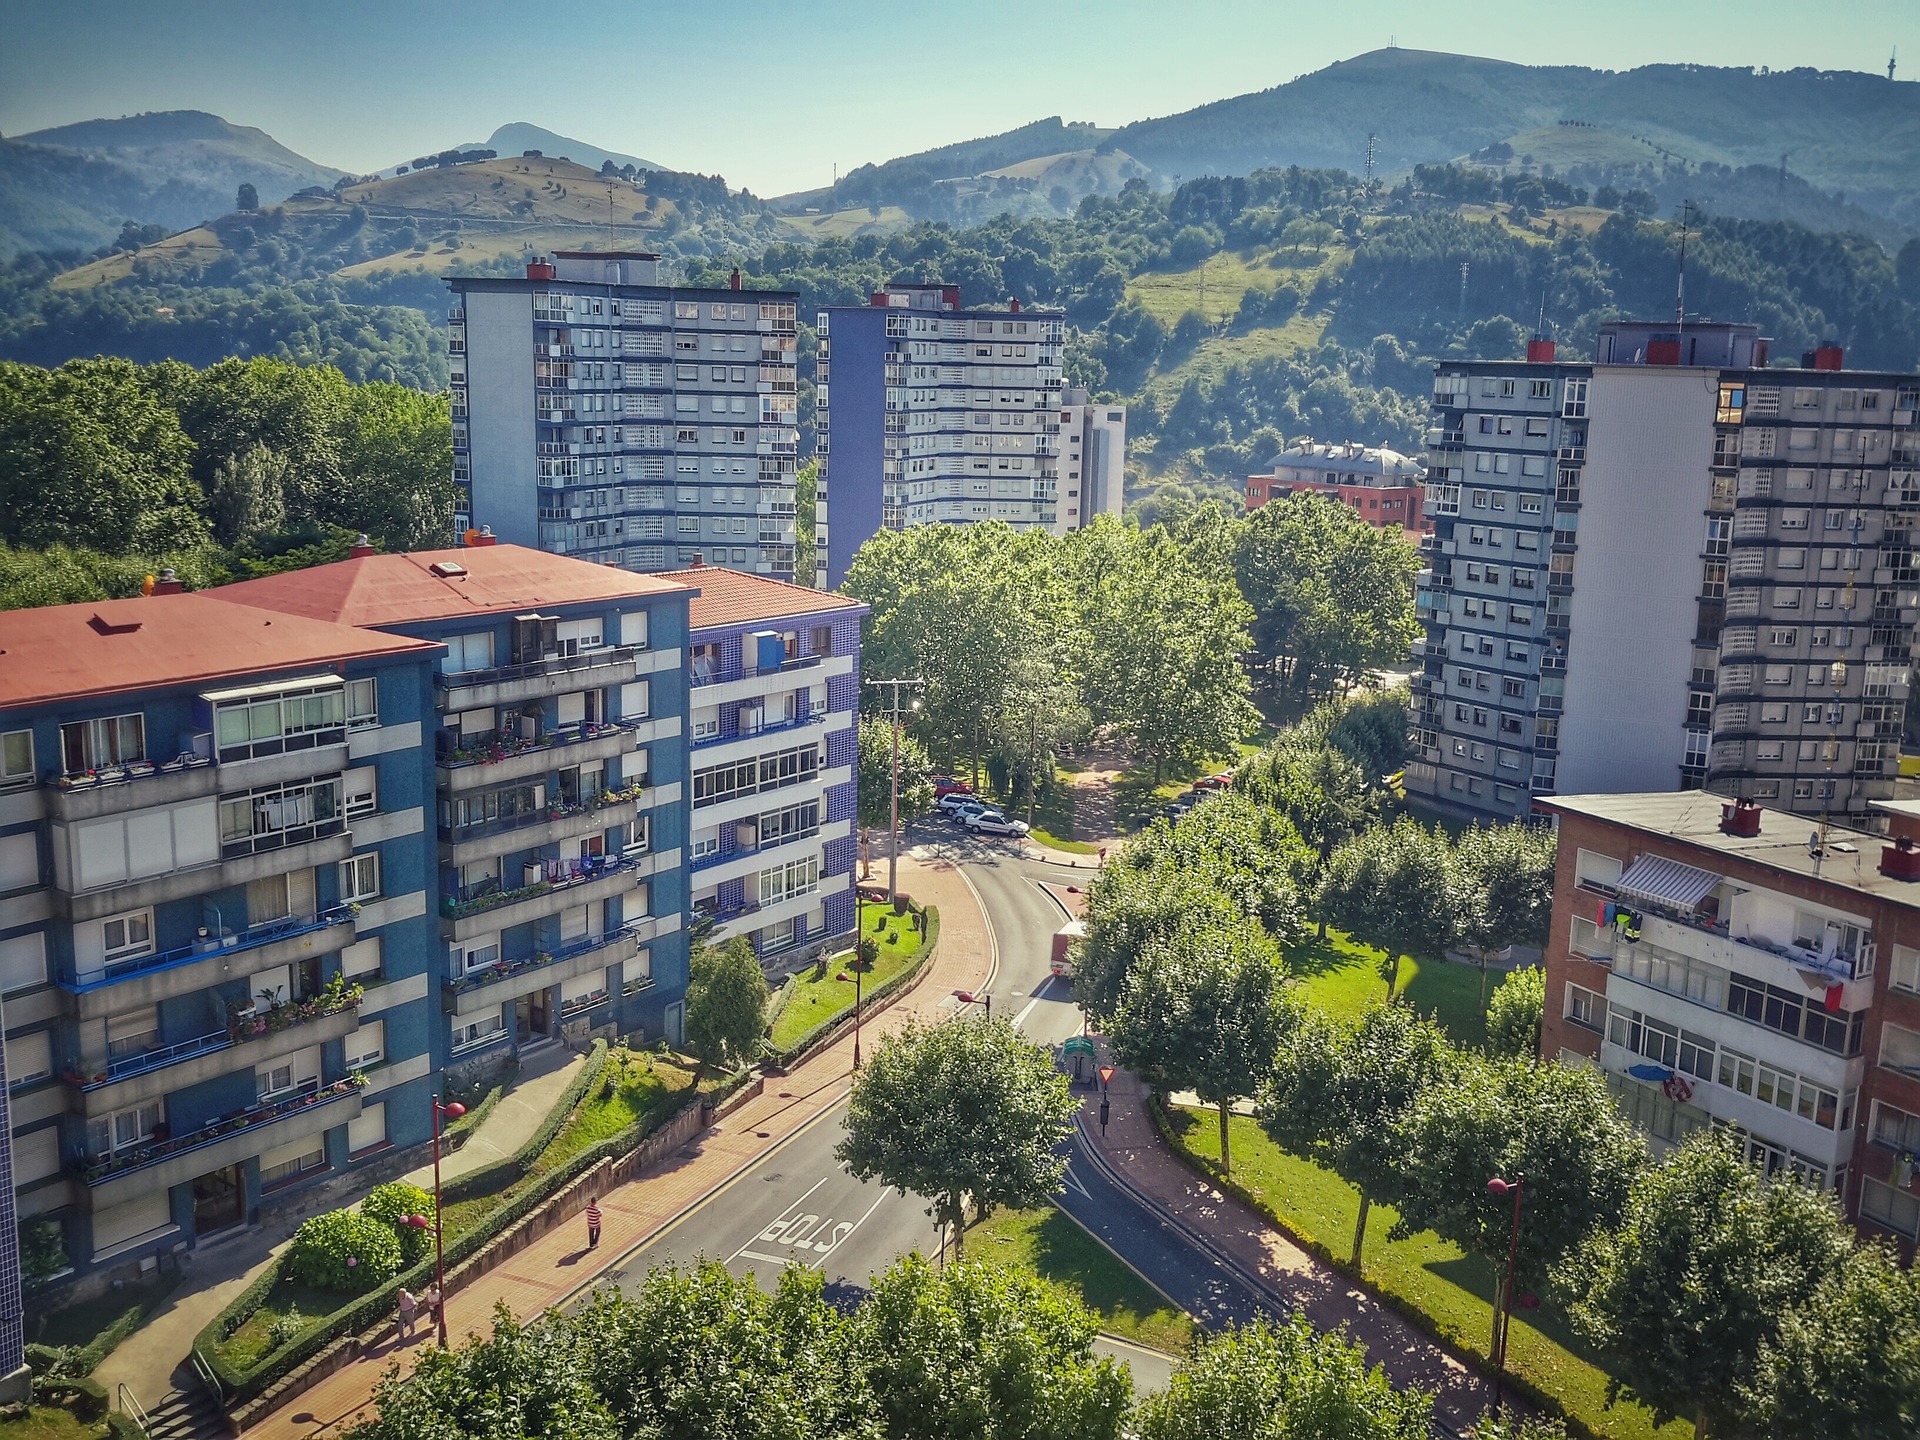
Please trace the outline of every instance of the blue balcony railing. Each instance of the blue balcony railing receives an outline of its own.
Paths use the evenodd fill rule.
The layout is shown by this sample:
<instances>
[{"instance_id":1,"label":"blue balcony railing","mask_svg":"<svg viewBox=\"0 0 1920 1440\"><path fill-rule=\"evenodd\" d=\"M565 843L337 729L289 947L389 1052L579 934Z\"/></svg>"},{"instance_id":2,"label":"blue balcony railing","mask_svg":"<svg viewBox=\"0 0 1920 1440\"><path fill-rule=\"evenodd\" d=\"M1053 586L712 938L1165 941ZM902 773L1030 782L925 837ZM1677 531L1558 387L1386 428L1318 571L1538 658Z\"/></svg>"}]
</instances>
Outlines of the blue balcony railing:
<instances>
[{"instance_id":1,"label":"blue balcony railing","mask_svg":"<svg viewBox=\"0 0 1920 1440\"><path fill-rule=\"evenodd\" d=\"M81 1163L80 1178L91 1187L124 1174L215 1143L232 1135L273 1123L317 1105L329 1104L355 1095L365 1082L348 1078L292 1096L247 1108L190 1133Z\"/></svg>"},{"instance_id":2,"label":"blue balcony railing","mask_svg":"<svg viewBox=\"0 0 1920 1440\"><path fill-rule=\"evenodd\" d=\"M828 717L824 710L819 713L763 724L756 730L745 732L723 733L698 738L692 741L691 748L697 750L741 740L748 740L798 729L820 723Z\"/></svg>"},{"instance_id":3,"label":"blue balcony railing","mask_svg":"<svg viewBox=\"0 0 1920 1440\"><path fill-rule=\"evenodd\" d=\"M546 969L573 958L606 948L638 934L641 926L638 920L603 934L588 936L548 951L539 952L519 960L499 962L470 972L462 977L444 982L444 989L457 994L499 983L536 970Z\"/></svg>"},{"instance_id":4,"label":"blue balcony railing","mask_svg":"<svg viewBox=\"0 0 1920 1440\"><path fill-rule=\"evenodd\" d=\"M84 994L131 978L195 962L215 955L239 953L287 938L349 922L360 907L348 904L334 907L315 916L286 918L253 926L227 939L212 938L182 947L107 963L99 969L79 973L75 979L58 981L60 988L72 994Z\"/></svg>"},{"instance_id":5,"label":"blue balcony railing","mask_svg":"<svg viewBox=\"0 0 1920 1440\"><path fill-rule=\"evenodd\" d=\"M820 655L801 655L784 660L777 670L758 668L749 671L742 665L722 667L695 662L689 665L689 683L696 687L770 674L788 672L818 667L829 657Z\"/></svg>"}]
</instances>

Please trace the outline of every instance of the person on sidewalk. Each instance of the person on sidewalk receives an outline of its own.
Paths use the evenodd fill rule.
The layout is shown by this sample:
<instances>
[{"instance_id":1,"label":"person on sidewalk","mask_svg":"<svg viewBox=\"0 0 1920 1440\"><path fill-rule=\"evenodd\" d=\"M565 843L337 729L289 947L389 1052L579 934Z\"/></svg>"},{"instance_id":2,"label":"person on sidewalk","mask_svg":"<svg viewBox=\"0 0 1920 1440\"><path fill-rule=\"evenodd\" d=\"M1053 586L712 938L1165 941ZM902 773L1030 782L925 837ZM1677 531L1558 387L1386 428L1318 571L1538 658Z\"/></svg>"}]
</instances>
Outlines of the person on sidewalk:
<instances>
[{"instance_id":1,"label":"person on sidewalk","mask_svg":"<svg viewBox=\"0 0 1920 1440\"><path fill-rule=\"evenodd\" d=\"M601 1239L602 1221L602 1213L596 1196L590 1196L588 1207L585 1211L590 1249L596 1249Z\"/></svg>"},{"instance_id":2,"label":"person on sidewalk","mask_svg":"<svg viewBox=\"0 0 1920 1440\"><path fill-rule=\"evenodd\" d=\"M430 1285L423 1298L424 1307L430 1328L437 1334L441 1323L441 1307L443 1300L441 1288L437 1282Z\"/></svg>"},{"instance_id":3,"label":"person on sidewalk","mask_svg":"<svg viewBox=\"0 0 1920 1440\"><path fill-rule=\"evenodd\" d=\"M416 1319L418 1304L415 1297L403 1286L397 1294L398 1332L400 1341L404 1343L411 1340Z\"/></svg>"}]
</instances>

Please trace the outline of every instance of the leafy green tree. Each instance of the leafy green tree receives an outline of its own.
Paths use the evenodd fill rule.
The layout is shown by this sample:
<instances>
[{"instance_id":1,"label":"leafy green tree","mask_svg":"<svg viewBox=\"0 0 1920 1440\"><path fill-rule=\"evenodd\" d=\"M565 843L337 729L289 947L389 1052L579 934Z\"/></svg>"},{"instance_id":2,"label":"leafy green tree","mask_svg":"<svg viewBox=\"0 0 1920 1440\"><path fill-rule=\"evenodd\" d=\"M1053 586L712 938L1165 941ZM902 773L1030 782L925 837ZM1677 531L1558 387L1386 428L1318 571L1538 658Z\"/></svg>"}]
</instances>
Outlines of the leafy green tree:
<instances>
[{"instance_id":1,"label":"leafy green tree","mask_svg":"<svg viewBox=\"0 0 1920 1440\"><path fill-rule=\"evenodd\" d=\"M267 539L285 524L285 482L288 466L283 458L257 443L240 453L229 457L216 468L206 497L214 536L219 543L229 546Z\"/></svg>"},{"instance_id":2,"label":"leafy green tree","mask_svg":"<svg viewBox=\"0 0 1920 1440\"><path fill-rule=\"evenodd\" d=\"M846 1121L847 1132L834 1154L858 1180L874 1179L930 1200L936 1221L952 1229L956 1255L961 1253L970 1200L973 1219L984 1219L1002 1206L1030 1206L1046 1202L1056 1190L1066 1165L1056 1148L1070 1131L1076 1106L1065 1076L1055 1070L1050 1056L1023 1040L1005 1020L970 1017L929 1028L913 1023L883 1039L854 1083Z\"/></svg>"},{"instance_id":3,"label":"leafy green tree","mask_svg":"<svg viewBox=\"0 0 1920 1440\"><path fill-rule=\"evenodd\" d=\"M1810 1301L1824 1280L1839 1275L1853 1248L1852 1237L1830 1198L1800 1184L1767 1182L1726 1135L1703 1131L1634 1181L1615 1224L1601 1224L1560 1269L1561 1282L1576 1296L1570 1312L1576 1329L1601 1349L1609 1372L1624 1391L1653 1410L1660 1424L1680 1415L1693 1419L1697 1436L1728 1436L1752 1432L1753 1420L1741 1391L1757 1386L1763 1347L1778 1340L1784 1316Z\"/></svg>"},{"instance_id":4,"label":"leafy green tree","mask_svg":"<svg viewBox=\"0 0 1920 1440\"><path fill-rule=\"evenodd\" d=\"M769 990L759 958L746 936L735 936L722 946L697 945L691 957L686 1000L685 1028L689 1046L706 1064L730 1070L751 1062L760 1052L764 1035Z\"/></svg>"},{"instance_id":5,"label":"leafy green tree","mask_svg":"<svg viewBox=\"0 0 1920 1440\"><path fill-rule=\"evenodd\" d=\"M1324 868L1335 848L1351 839L1380 811L1381 797L1354 763L1336 748L1289 734L1254 759L1236 777L1236 786L1283 813L1315 853L1316 869ZM1319 915L1319 939L1326 939L1327 917L1323 909Z\"/></svg>"},{"instance_id":6,"label":"leafy green tree","mask_svg":"<svg viewBox=\"0 0 1920 1440\"><path fill-rule=\"evenodd\" d=\"M238 187L235 206L237 212L245 213L258 211L260 207L256 186L249 182L242 182Z\"/></svg>"},{"instance_id":7,"label":"leafy green tree","mask_svg":"<svg viewBox=\"0 0 1920 1440\"><path fill-rule=\"evenodd\" d=\"M1446 835L1437 828L1430 830L1409 817L1361 832L1332 853L1323 869L1318 897L1319 912L1334 925L1384 952L1383 973L1391 1000L1397 985L1403 956L1439 957L1455 939L1461 905L1457 877Z\"/></svg>"},{"instance_id":8,"label":"leafy green tree","mask_svg":"<svg viewBox=\"0 0 1920 1440\"><path fill-rule=\"evenodd\" d=\"M1073 680L1043 655L1031 654L1016 659L996 721L996 741L1005 778L1005 793L1010 804L1024 793L1028 822L1031 826L1038 793L1053 786L1059 753L1088 734L1090 721Z\"/></svg>"},{"instance_id":9,"label":"leafy green tree","mask_svg":"<svg viewBox=\"0 0 1920 1440\"><path fill-rule=\"evenodd\" d=\"M805 586L814 586L818 581L816 529L818 470L818 461L810 460L798 469L795 480L796 518L795 583Z\"/></svg>"},{"instance_id":10,"label":"leafy green tree","mask_svg":"<svg viewBox=\"0 0 1920 1440\"><path fill-rule=\"evenodd\" d=\"M1164 1092L1190 1089L1218 1112L1222 1169L1230 1172L1229 1119L1233 1102L1254 1094L1272 1067L1274 1056L1294 1016L1282 1001L1279 951L1257 924L1244 923L1214 927L1163 937L1143 951L1128 978L1107 1035L1116 1059Z\"/></svg>"},{"instance_id":11,"label":"leafy green tree","mask_svg":"<svg viewBox=\"0 0 1920 1440\"><path fill-rule=\"evenodd\" d=\"M1316 1331L1303 1315L1280 1322L1259 1321L1203 1338L1178 1363L1167 1387L1144 1398L1135 1412L1135 1433L1143 1440L1425 1440L1431 1429L1432 1396L1418 1389L1396 1390L1379 1365L1368 1366L1366 1347L1341 1333Z\"/></svg>"},{"instance_id":12,"label":"leafy green tree","mask_svg":"<svg viewBox=\"0 0 1920 1440\"><path fill-rule=\"evenodd\" d=\"M1398 1238L1429 1229L1490 1263L1503 1291L1511 1234L1511 1201L1488 1192L1490 1179L1524 1180L1523 1215L1517 1254L1517 1282L1524 1291L1541 1287L1553 1267L1591 1235L1620 1221L1631 1185L1647 1163L1644 1142L1617 1110L1602 1078L1594 1069L1467 1056L1455 1080L1421 1092L1401 1118L1399 1141L1407 1180L1394 1202L1399 1216L1392 1233Z\"/></svg>"},{"instance_id":13,"label":"leafy green tree","mask_svg":"<svg viewBox=\"0 0 1920 1440\"><path fill-rule=\"evenodd\" d=\"M977 1262L957 1263L937 1271L917 1254L908 1254L875 1280L872 1292L853 1324L853 1348L865 1388L873 1397L886 1434L923 1440L1119 1440L1129 1408L1132 1391L1124 1365L1093 1353L1097 1318L1078 1301L1023 1270Z\"/></svg>"},{"instance_id":14,"label":"leafy green tree","mask_svg":"<svg viewBox=\"0 0 1920 1440\"><path fill-rule=\"evenodd\" d=\"M857 819L860 827L863 875L870 872L871 831L890 827L892 817L895 746L894 726L891 719L865 715L859 721L856 771ZM899 815L902 826L927 813L934 804L933 767L923 744L903 729L898 739L899 789Z\"/></svg>"},{"instance_id":15,"label":"leafy green tree","mask_svg":"<svg viewBox=\"0 0 1920 1440\"><path fill-rule=\"evenodd\" d=\"M1534 1059L1539 1057L1546 991L1545 971L1537 965L1512 970L1495 990L1487 1015L1487 1049L1494 1055L1517 1059Z\"/></svg>"},{"instance_id":16,"label":"leafy green tree","mask_svg":"<svg viewBox=\"0 0 1920 1440\"><path fill-rule=\"evenodd\" d=\"M1343 1027L1311 1011L1280 1046L1257 1110L1262 1127L1281 1147L1332 1169L1360 1192L1360 1202L1350 1263L1359 1268L1370 1209L1374 1203L1393 1203L1404 1185L1404 1160L1400 1148L1400 1126L1415 1099L1430 1089L1449 1083L1457 1067L1456 1053L1436 1024L1416 1016L1406 1006L1377 1005L1367 1008L1352 1027Z\"/></svg>"},{"instance_id":17,"label":"leafy green tree","mask_svg":"<svg viewBox=\"0 0 1920 1440\"><path fill-rule=\"evenodd\" d=\"M1522 824L1487 826L1475 824L1455 844L1453 854L1459 874L1461 899L1459 938L1480 958L1482 1003L1484 1007L1488 952L1518 945L1539 948L1546 943L1551 919L1557 841L1551 830Z\"/></svg>"},{"instance_id":18,"label":"leafy green tree","mask_svg":"<svg viewBox=\"0 0 1920 1440\"><path fill-rule=\"evenodd\" d=\"M1141 954L1156 941L1214 925L1232 925L1243 918L1237 905L1214 884L1213 876L1182 867L1170 848L1158 843L1167 832L1158 829L1128 846L1098 870L1089 885L1086 912L1087 935L1079 945L1074 968L1075 996L1090 1019L1098 1024L1110 1023L1120 1008L1128 977Z\"/></svg>"}]
</instances>

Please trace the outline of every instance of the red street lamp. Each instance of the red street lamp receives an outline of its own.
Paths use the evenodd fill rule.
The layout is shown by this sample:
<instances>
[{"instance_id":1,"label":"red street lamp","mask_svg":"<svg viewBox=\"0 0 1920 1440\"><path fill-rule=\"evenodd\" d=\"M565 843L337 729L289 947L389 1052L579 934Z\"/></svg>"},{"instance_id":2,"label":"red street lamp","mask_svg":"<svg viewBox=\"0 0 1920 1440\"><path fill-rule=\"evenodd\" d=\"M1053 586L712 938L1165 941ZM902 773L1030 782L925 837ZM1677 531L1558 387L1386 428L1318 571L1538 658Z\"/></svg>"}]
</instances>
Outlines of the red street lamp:
<instances>
[{"instance_id":1,"label":"red street lamp","mask_svg":"<svg viewBox=\"0 0 1920 1440\"><path fill-rule=\"evenodd\" d=\"M404 1216L403 1222L413 1229L434 1229L436 1253L436 1288L441 1298L436 1310L438 1342L444 1348L448 1343L448 1329L446 1319L447 1302L444 1277L444 1255L440 1161L441 1153L442 1119L457 1119L466 1113L466 1107L458 1102L443 1105L436 1095L433 1099L434 1190L435 1213L432 1219L418 1215Z\"/></svg>"},{"instance_id":2,"label":"red street lamp","mask_svg":"<svg viewBox=\"0 0 1920 1440\"><path fill-rule=\"evenodd\" d=\"M990 1020L992 999L990 994L983 992L978 993L956 989L953 993L963 1006L978 1003L984 1005L986 1017Z\"/></svg>"},{"instance_id":3,"label":"red street lamp","mask_svg":"<svg viewBox=\"0 0 1920 1440\"><path fill-rule=\"evenodd\" d=\"M1513 1305L1522 1202L1524 1197L1524 1174L1518 1174L1511 1183L1497 1176L1489 1180L1487 1188L1490 1194L1503 1198L1511 1193L1513 1200L1513 1214L1508 1265L1502 1305L1496 1313L1495 1362L1492 1408L1497 1414L1502 1409L1507 1343ZM1530 1308L1539 1302L1530 1295L1522 1303Z\"/></svg>"}]
</instances>

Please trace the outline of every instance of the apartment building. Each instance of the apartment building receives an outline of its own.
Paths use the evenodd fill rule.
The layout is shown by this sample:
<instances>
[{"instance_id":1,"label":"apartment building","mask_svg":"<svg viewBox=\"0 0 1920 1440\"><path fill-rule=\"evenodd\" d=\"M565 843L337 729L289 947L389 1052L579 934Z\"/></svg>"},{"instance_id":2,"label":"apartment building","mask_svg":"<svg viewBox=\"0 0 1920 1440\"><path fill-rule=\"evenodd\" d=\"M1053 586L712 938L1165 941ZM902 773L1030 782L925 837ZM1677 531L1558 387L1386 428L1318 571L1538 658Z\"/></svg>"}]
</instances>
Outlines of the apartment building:
<instances>
[{"instance_id":1,"label":"apartment building","mask_svg":"<svg viewBox=\"0 0 1920 1440\"><path fill-rule=\"evenodd\" d=\"M785 583L699 566L667 576L699 592L691 601L688 658L691 770L689 874L692 916L712 923L715 942L746 934L770 968L818 951L828 941L851 934L856 924L853 885L860 622L870 607L838 596Z\"/></svg>"},{"instance_id":2,"label":"apartment building","mask_svg":"<svg viewBox=\"0 0 1920 1440\"><path fill-rule=\"evenodd\" d=\"M480 538L463 548L398 555L358 554L346 561L225 587L213 594L250 605L431 643L435 657L412 755L431 792L436 932L427 939L438 1023L433 1052L442 1064L475 1068L562 1036L635 1032L681 1039L687 969L685 842L687 586Z\"/></svg>"},{"instance_id":3,"label":"apartment building","mask_svg":"<svg viewBox=\"0 0 1920 1440\"><path fill-rule=\"evenodd\" d=\"M1748 325L1618 323L1601 327L1595 364L1558 361L1550 342L1534 342L1526 362L1462 362L1437 367L1425 504L1434 526L1415 598L1424 627L1407 788L1439 807L1490 819L1523 816L1541 795L1704 788L1870 829L1882 823L1872 804L1892 794L1920 583L1909 538L1920 509L1920 383L1911 376L1845 371L1838 347L1821 347L1797 369L1768 368L1768 342Z\"/></svg>"},{"instance_id":4,"label":"apartment building","mask_svg":"<svg viewBox=\"0 0 1920 1440\"><path fill-rule=\"evenodd\" d=\"M0 757L0 957L11 1182L0 1183L44 1255L51 1242L79 1276L152 1264L151 1256L251 1223L289 1195L428 1139L434 1046L432 866L423 838L430 795L416 755L431 700L435 644L192 594L166 576L150 597L0 613Z\"/></svg>"},{"instance_id":5,"label":"apartment building","mask_svg":"<svg viewBox=\"0 0 1920 1440\"><path fill-rule=\"evenodd\" d=\"M1063 489L1054 527L1056 535L1083 528L1099 515L1122 516L1125 505L1126 406L1121 403L1094 402L1085 388L1066 386L1061 391L1059 426Z\"/></svg>"},{"instance_id":6,"label":"apartment building","mask_svg":"<svg viewBox=\"0 0 1920 1440\"><path fill-rule=\"evenodd\" d=\"M527 264L525 277L454 277L449 323L455 478L463 495L457 526L484 526L502 541L642 572L686 566L698 553L709 563L790 579L794 566L797 392L795 295L740 289L737 270L730 289L675 287L660 283L658 256L639 252L564 252Z\"/></svg>"},{"instance_id":7,"label":"apartment building","mask_svg":"<svg viewBox=\"0 0 1920 1440\"><path fill-rule=\"evenodd\" d=\"M1710 1124L1740 1136L1750 1159L1767 1171L1835 1191L1851 1217L1914 1242L1920 1235L1920 1190L1915 1189L1915 1156L1920 1154L1920 844L1920 805L1885 801L1896 839L1833 826L1813 828L1803 816L1701 793L1559 796L1541 803L1558 821L1560 839L1551 937L1546 952L1548 991L1542 1054L1601 1066L1619 1103L1659 1150Z\"/></svg>"},{"instance_id":8,"label":"apartment building","mask_svg":"<svg viewBox=\"0 0 1920 1440\"><path fill-rule=\"evenodd\" d=\"M1369 447L1353 442L1334 444L1303 439L1282 452L1268 473L1246 478L1246 506L1250 513L1273 500L1300 493L1323 494L1347 506L1373 527L1418 535L1432 527L1423 517L1425 469L1419 462L1385 447Z\"/></svg>"},{"instance_id":9,"label":"apartment building","mask_svg":"<svg viewBox=\"0 0 1920 1440\"><path fill-rule=\"evenodd\" d=\"M882 529L929 523L969 524L998 518L1018 528L1062 528L1061 481L1062 317L1021 309L1015 300L1005 309L965 309L956 286L896 283L874 294L866 307L837 307L819 312L817 548L829 588L839 586L859 545Z\"/></svg>"}]
</instances>

